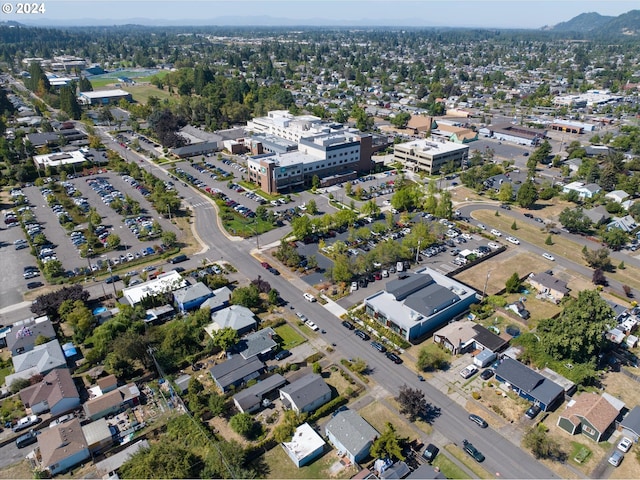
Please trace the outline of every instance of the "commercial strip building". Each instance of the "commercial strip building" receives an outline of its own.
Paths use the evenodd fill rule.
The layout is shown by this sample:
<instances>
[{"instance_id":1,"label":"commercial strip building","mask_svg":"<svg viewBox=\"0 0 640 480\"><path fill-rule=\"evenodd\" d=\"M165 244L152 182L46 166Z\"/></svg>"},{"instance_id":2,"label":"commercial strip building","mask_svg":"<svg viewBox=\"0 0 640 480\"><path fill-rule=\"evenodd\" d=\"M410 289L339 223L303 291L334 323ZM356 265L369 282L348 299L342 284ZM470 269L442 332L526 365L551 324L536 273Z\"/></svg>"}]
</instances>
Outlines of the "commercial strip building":
<instances>
[{"instance_id":1,"label":"commercial strip building","mask_svg":"<svg viewBox=\"0 0 640 480\"><path fill-rule=\"evenodd\" d=\"M423 171L430 175L438 175L443 166L451 162L459 170L467 160L470 148L466 145L450 142L441 138L431 137L427 139L414 140L410 142L398 144L394 146L394 152L393 161L400 163L406 168L414 172Z\"/></svg>"},{"instance_id":2,"label":"commercial strip building","mask_svg":"<svg viewBox=\"0 0 640 480\"><path fill-rule=\"evenodd\" d=\"M374 294L364 299L365 311L372 318L401 336L408 341L415 342L454 319L466 311L470 305L477 301L475 290L429 268L423 268L414 273L406 273L393 280L387 282L385 289Z\"/></svg>"}]
</instances>

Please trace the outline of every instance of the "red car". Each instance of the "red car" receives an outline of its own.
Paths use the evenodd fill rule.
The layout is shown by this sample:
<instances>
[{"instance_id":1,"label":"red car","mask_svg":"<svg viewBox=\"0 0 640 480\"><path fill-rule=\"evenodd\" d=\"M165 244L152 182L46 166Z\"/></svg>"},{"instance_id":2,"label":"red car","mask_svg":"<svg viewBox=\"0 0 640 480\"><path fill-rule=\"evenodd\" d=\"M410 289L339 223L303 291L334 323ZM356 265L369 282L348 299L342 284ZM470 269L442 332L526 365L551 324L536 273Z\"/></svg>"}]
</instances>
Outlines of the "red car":
<instances>
[{"instance_id":1,"label":"red car","mask_svg":"<svg viewBox=\"0 0 640 480\"><path fill-rule=\"evenodd\" d=\"M376 272L375 274L374 272L374 277L376 281L378 281L382 279L382 276L380 272Z\"/></svg>"},{"instance_id":2,"label":"red car","mask_svg":"<svg viewBox=\"0 0 640 480\"><path fill-rule=\"evenodd\" d=\"M269 263L265 262L261 262L261 266L266 269L270 269L271 267Z\"/></svg>"}]
</instances>

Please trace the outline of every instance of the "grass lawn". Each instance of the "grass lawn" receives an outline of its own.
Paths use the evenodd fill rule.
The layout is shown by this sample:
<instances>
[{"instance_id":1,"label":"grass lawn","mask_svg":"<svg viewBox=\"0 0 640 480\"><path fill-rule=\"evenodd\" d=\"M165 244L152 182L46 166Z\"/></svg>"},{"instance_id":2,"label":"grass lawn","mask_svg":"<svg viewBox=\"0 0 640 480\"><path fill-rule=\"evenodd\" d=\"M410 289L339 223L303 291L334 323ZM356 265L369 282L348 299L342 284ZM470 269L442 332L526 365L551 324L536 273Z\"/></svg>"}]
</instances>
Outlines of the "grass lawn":
<instances>
[{"instance_id":1,"label":"grass lawn","mask_svg":"<svg viewBox=\"0 0 640 480\"><path fill-rule=\"evenodd\" d=\"M288 350L305 342L307 340L295 331L290 325L282 325L274 329L274 330L282 340L282 344L281 347Z\"/></svg>"},{"instance_id":2,"label":"grass lawn","mask_svg":"<svg viewBox=\"0 0 640 480\"><path fill-rule=\"evenodd\" d=\"M495 477L491 475L465 452L459 447L452 444L447 444L444 448L452 455L458 460L465 465L468 469L472 471L477 478L484 479L490 479Z\"/></svg>"},{"instance_id":3,"label":"grass lawn","mask_svg":"<svg viewBox=\"0 0 640 480\"><path fill-rule=\"evenodd\" d=\"M274 229L274 225L267 221L259 219L256 217L252 219L243 217L231 209L225 206L220 206L221 210L221 216L223 223L225 229L232 234L247 238L255 235L255 233L262 234Z\"/></svg>"},{"instance_id":4,"label":"grass lawn","mask_svg":"<svg viewBox=\"0 0 640 480\"><path fill-rule=\"evenodd\" d=\"M136 85L131 85L123 86L122 89L132 94L134 100L137 102L146 104L149 98L153 96L157 98L161 101L165 99L172 97L167 91L161 90L156 87L152 85L146 84L142 85L138 84Z\"/></svg>"},{"instance_id":5,"label":"grass lawn","mask_svg":"<svg viewBox=\"0 0 640 480\"><path fill-rule=\"evenodd\" d=\"M293 479L323 479L330 478L345 479L350 478L357 473L357 469L353 466L339 469L336 464L340 461L335 452L327 446L327 451L320 457L314 460L311 464L298 468L294 464L280 445L277 446L265 453L262 458L263 463L267 465L267 470L261 472L264 478Z\"/></svg>"},{"instance_id":6,"label":"grass lawn","mask_svg":"<svg viewBox=\"0 0 640 480\"><path fill-rule=\"evenodd\" d=\"M444 455L440 454L435 459L432 463L432 467L438 467L443 475L449 479L464 479L468 478L468 475L452 461Z\"/></svg>"},{"instance_id":7,"label":"grass lawn","mask_svg":"<svg viewBox=\"0 0 640 480\"><path fill-rule=\"evenodd\" d=\"M0 371L0 385L3 384L6 376L11 374L12 372L12 367L10 366L6 366L8 367L1 368Z\"/></svg>"},{"instance_id":8,"label":"grass lawn","mask_svg":"<svg viewBox=\"0 0 640 480\"><path fill-rule=\"evenodd\" d=\"M581 464L588 460L592 453L590 449L583 445L577 442L571 442L572 448L569 458L576 463Z\"/></svg>"},{"instance_id":9,"label":"grass lawn","mask_svg":"<svg viewBox=\"0 0 640 480\"><path fill-rule=\"evenodd\" d=\"M24 459L10 466L3 466L0 470L0 479L6 479L33 478L34 474L31 468L28 460Z\"/></svg>"}]
</instances>

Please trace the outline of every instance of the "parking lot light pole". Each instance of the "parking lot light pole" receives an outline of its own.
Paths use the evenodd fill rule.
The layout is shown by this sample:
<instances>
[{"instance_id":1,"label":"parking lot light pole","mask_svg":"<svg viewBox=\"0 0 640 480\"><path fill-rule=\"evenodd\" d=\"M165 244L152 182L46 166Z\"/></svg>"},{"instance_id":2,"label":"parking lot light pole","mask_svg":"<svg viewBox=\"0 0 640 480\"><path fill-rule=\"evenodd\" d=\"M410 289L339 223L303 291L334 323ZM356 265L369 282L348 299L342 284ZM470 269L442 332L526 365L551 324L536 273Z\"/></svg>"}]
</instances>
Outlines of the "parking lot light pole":
<instances>
[{"instance_id":1,"label":"parking lot light pole","mask_svg":"<svg viewBox=\"0 0 640 480\"><path fill-rule=\"evenodd\" d=\"M416 254L416 261L415 259L416 265L419 261L419 257L421 242L421 240L418 240Z\"/></svg>"}]
</instances>

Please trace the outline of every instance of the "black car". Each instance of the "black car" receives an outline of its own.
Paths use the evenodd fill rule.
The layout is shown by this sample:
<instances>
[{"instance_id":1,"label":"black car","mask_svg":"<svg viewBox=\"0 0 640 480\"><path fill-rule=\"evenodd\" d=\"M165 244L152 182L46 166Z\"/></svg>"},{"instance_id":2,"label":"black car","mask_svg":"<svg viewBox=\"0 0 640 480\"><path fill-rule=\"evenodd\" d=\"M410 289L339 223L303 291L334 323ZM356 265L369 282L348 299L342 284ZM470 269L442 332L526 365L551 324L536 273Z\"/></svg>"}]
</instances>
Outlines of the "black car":
<instances>
[{"instance_id":1,"label":"black car","mask_svg":"<svg viewBox=\"0 0 640 480\"><path fill-rule=\"evenodd\" d=\"M274 356L274 359L278 361L282 360L292 355L290 351L288 350L282 350Z\"/></svg>"},{"instance_id":2,"label":"black car","mask_svg":"<svg viewBox=\"0 0 640 480\"><path fill-rule=\"evenodd\" d=\"M168 260L168 263L175 264L183 262L188 260L188 258L186 255L182 254Z\"/></svg>"},{"instance_id":3,"label":"black car","mask_svg":"<svg viewBox=\"0 0 640 480\"><path fill-rule=\"evenodd\" d=\"M365 341L370 339L370 336L366 333L358 329L355 329L354 332L355 335L359 337L363 340L365 340Z\"/></svg>"},{"instance_id":4,"label":"black car","mask_svg":"<svg viewBox=\"0 0 640 480\"><path fill-rule=\"evenodd\" d=\"M373 347L380 352L384 353L388 349L378 342L374 341L371 342L372 347Z\"/></svg>"},{"instance_id":5,"label":"black car","mask_svg":"<svg viewBox=\"0 0 640 480\"><path fill-rule=\"evenodd\" d=\"M471 444L467 439L463 440L463 447L464 451L477 461L479 463L483 462L485 459L484 455L475 448L472 443Z\"/></svg>"},{"instance_id":6,"label":"black car","mask_svg":"<svg viewBox=\"0 0 640 480\"><path fill-rule=\"evenodd\" d=\"M119 275L114 275L109 277L105 280L106 285L107 284L111 284L121 280Z\"/></svg>"},{"instance_id":7,"label":"black car","mask_svg":"<svg viewBox=\"0 0 640 480\"><path fill-rule=\"evenodd\" d=\"M35 282L30 282L26 285L28 289L33 289L41 287L44 285L42 282L37 281Z\"/></svg>"},{"instance_id":8,"label":"black car","mask_svg":"<svg viewBox=\"0 0 640 480\"><path fill-rule=\"evenodd\" d=\"M535 217L532 214L528 213L524 213L524 215L525 217L533 219Z\"/></svg>"},{"instance_id":9,"label":"black car","mask_svg":"<svg viewBox=\"0 0 640 480\"><path fill-rule=\"evenodd\" d=\"M267 270L274 275L280 275L280 272L276 269L273 267L271 267Z\"/></svg>"},{"instance_id":10,"label":"black car","mask_svg":"<svg viewBox=\"0 0 640 480\"><path fill-rule=\"evenodd\" d=\"M392 361L397 364L401 364L402 363L402 359L398 356L395 354L391 352L388 352L384 355L386 355L386 357Z\"/></svg>"},{"instance_id":11,"label":"black car","mask_svg":"<svg viewBox=\"0 0 640 480\"><path fill-rule=\"evenodd\" d=\"M488 423L481 417L477 415L473 414L469 415L470 420L478 425L482 428L486 428L488 427Z\"/></svg>"},{"instance_id":12,"label":"black car","mask_svg":"<svg viewBox=\"0 0 640 480\"><path fill-rule=\"evenodd\" d=\"M501 203L500 208L507 210L511 210L511 207L507 204L502 204Z\"/></svg>"},{"instance_id":13,"label":"black car","mask_svg":"<svg viewBox=\"0 0 640 480\"><path fill-rule=\"evenodd\" d=\"M494 374L494 373L493 369L489 369L491 368L485 370L480 374L480 378L483 380L487 380L493 376Z\"/></svg>"},{"instance_id":14,"label":"black car","mask_svg":"<svg viewBox=\"0 0 640 480\"><path fill-rule=\"evenodd\" d=\"M529 407L529 409L525 412L525 416L530 419L532 419L536 417L539 413L541 411L541 407L538 405L534 404Z\"/></svg>"},{"instance_id":15,"label":"black car","mask_svg":"<svg viewBox=\"0 0 640 480\"><path fill-rule=\"evenodd\" d=\"M439 448L432 444L428 444L425 450L422 454L422 456L426 461L430 463L434 460L437 455L439 451Z\"/></svg>"},{"instance_id":16,"label":"black car","mask_svg":"<svg viewBox=\"0 0 640 480\"><path fill-rule=\"evenodd\" d=\"M341 322L344 327L350 330L354 330L355 328L353 324L345 320Z\"/></svg>"}]
</instances>

